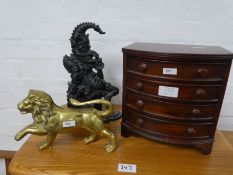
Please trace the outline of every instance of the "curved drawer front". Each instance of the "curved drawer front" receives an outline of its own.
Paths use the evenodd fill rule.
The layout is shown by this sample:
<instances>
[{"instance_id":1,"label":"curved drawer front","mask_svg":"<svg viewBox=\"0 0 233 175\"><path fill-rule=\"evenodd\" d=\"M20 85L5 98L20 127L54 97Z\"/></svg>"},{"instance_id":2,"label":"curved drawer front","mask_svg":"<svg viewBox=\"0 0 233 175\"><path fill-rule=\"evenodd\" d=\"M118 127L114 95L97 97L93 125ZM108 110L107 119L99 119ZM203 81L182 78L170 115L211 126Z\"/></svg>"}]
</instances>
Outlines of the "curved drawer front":
<instances>
[{"instance_id":1,"label":"curved drawer front","mask_svg":"<svg viewBox=\"0 0 233 175\"><path fill-rule=\"evenodd\" d=\"M165 118L178 119L188 119L195 120L212 119L215 117L213 117L216 107L215 105L190 105L174 103L168 103L160 101L153 100L153 101L147 98L136 95L129 93L127 93L126 98L126 105L134 109L135 110L142 111L145 113L152 114L160 116L164 116Z\"/></svg>"},{"instance_id":2,"label":"curved drawer front","mask_svg":"<svg viewBox=\"0 0 233 175\"><path fill-rule=\"evenodd\" d=\"M163 95L160 95L159 90L161 86L171 88L178 88L178 92L177 97L174 97L167 95L165 97L177 98L177 99L184 100L190 100L213 101L217 102L221 92L221 86L219 85L191 85L181 85L176 84L152 81L138 78L137 77L127 76L126 85L127 88L135 90L139 92L143 92L149 95L152 95L158 97L158 96L163 97Z\"/></svg>"},{"instance_id":3,"label":"curved drawer front","mask_svg":"<svg viewBox=\"0 0 233 175\"><path fill-rule=\"evenodd\" d=\"M130 111L131 112L127 112L123 113L124 119L124 120L132 126L137 128L148 132L152 132L155 134L157 134L170 137L189 138L201 138L199 139L209 138L211 134L211 129L213 125L212 123L191 124L179 123L170 122L161 120L156 120L156 119L141 115Z\"/></svg>"},{"instance_id":4,"label":"curved drawer front","mask_svg":"<svg viewBox=\"0 0 233 175\"><path fill-rule=\"evenodd\" d=\"M224 75L224 69L225 65L220 63L213 63L215 64L207 63L191 64L185 63L175 63L171 62L169 63L161 62L157 61L157 62L154 61L142 60L131 57L127 59L127 71L132 72L143 75L156 78L160 78L173 79L189 81L193 80L194 81L207 81L207 80L211 81L215 81L217 82L222 80Z\"/></svg>"}]
</instances>

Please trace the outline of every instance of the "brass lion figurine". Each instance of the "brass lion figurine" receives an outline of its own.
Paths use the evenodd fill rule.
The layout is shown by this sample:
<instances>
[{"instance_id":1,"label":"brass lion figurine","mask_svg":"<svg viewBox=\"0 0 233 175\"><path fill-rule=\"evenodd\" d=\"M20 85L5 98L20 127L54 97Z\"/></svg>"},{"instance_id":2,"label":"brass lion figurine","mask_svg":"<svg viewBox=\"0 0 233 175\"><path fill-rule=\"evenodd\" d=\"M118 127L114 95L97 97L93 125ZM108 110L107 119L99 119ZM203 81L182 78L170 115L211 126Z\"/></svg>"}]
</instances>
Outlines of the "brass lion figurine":
<instances>
[{"instance_id":1,"label":"brass lion figurine","mask_svg":"<svg viewBox=\"0 0 233 175\"><path fill-rule=\"evenodd\" d=\"M116 140L115 135L104 127L103 118L107 117L112 114L114 109L112 104L107 100L102 99L92 100L84 102L80 102L73 99L69 99L71 104L77 107L92 104L101 104L106 106L108 108L104 111L100 111L94 108L63 108L56 105L48 94L42 91L36 90L30 90L28 96L20 102L18 104L18 109L20 110L21 114L32 113L33 123L27 126L16 134L15 140L19 141L27 134L43 135L47 135L47 139L40 145L39 149L46 149L50 147L53 143L58 133L70 132L76 127L82 127L90 131L91 135L88 137L84 138L84 143L88 144L94 141L97 135L101 136L106 137L109 142L104 147L107 152L112 152L116 147Z\"/></svg>"}]
</instances>

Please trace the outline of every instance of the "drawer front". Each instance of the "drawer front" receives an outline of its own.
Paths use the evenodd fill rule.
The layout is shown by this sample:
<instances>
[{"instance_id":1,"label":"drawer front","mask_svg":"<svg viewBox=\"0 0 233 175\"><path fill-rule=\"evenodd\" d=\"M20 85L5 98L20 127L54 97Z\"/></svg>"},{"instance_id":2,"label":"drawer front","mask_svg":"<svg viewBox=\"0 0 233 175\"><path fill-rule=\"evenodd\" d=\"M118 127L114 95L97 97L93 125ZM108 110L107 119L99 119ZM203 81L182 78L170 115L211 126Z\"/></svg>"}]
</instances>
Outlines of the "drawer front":
<instances>
[{"instance_id":1,"label":"drawer front","mask_svg":"<svg viewBox=\"0 0 233 175\"><path fill-rule=\"evenodd\" d=\"M194 121L203 120L211 120L214 118L214 114L216 109L216 105L190 105L175 103L169 103L161 101L152 100L144 97L127 92L126 97L126 105L131 108L135 110L140 111L144 113L155 115L157 115L161 117L172 119L185 120L196 120Z\"/></svg>"},{"instance_id":2,"label":"drawer front","mask_svg":"<svg viewBox=\"0 0 233 175\"><path fill-rule=\"evenodd\" d=\"M174 99L174 98L182 100L191 100L210 101L217 102L219 97L220 97L221 88L223 88L219 85L191 85L184 85L161 82L156 81L152 81L130 76L128 75L126 79L126 87L130 89L136 90L138 92L143 92L149 95L152 95L158 97L170 97ZM173 87L178 88L178 93L177 97L172 97L174 96L168 94L162 95L159 92L159 87L162 87L160 86L167 87L172 89L175 88Z\"/></svg>"},{"instance_id":3,"label":"drawer front","mask_svg":"<svg viewBox=\"0 0 233 175\"><path fill-rule=\"evenodd\" d=\"M225 64L218 63L212 64L205 63L201 64L184 63L170 62L172 63L166 62L168 63L157 61L156 63L155 61L141 60L132 57L128 57L130 58L127 58L127 71L151 77L152 78L160 78L173 79L189 81L192 80L201 81L205 80L214 81L221 81L223 78L224 74L224 70Z\"/></svg>"},{"instance_id":4,"label":"drawer front","mask_svg":"<svg viewBox=\"0 0 233 175\"><path fill-rule=\"evenodd\" d=\"M123 120L130 124L132 126L147 132L152 132L155 134L163 135L171 137L188 138L209 138L211 134L212 126L213 128L213 123L192 124L177 123L160 120L158 120L127 110L123 115Z\"/></svg>"}]
</instances>

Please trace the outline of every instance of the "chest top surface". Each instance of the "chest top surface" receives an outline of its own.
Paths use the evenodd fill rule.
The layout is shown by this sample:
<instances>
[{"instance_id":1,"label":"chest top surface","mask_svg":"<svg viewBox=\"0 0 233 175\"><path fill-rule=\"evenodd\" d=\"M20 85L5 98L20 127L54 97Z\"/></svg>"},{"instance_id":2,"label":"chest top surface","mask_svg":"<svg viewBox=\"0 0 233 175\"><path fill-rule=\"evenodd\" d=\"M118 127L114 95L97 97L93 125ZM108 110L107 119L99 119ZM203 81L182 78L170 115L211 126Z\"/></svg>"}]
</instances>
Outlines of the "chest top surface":
<instances>
[{"instance_id":1,"label":"chest top surface","mask_svg":"<svg viewBox=\"0 0 233 175\"><path fill-rule=\"evenodd\" d=\"M213 58L213 56L224 59L232 59L233 55L233 53L221 47L217 46L213 46L195 45L174 44L170 44L150 43L146 43L136 42L122 49L123 52L129 54L137 54L137 53L141 54L160 55L185 55L183 56L189 55L206 57L210 56L210 58Z\"/></svg>"}]
</instances>

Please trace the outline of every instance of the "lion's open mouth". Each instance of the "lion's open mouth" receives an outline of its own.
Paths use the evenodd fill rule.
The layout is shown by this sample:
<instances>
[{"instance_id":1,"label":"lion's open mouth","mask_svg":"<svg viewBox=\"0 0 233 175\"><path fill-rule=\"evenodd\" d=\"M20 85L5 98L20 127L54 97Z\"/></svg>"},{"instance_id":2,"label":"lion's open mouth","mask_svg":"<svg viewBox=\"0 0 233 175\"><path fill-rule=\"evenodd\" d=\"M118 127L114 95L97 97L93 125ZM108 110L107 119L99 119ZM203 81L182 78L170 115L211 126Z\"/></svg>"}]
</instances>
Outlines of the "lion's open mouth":
<instances>
[{"instance_id":1,"label":"lion's open mouth","mask_svg":"<svg viewBox=\"0 0 233 175\"><path fill-rule=\"evenodd\" d=\"M29 112L24 111L20 111L21 114L27 114Z\"/></svg>"}]
</instances>

